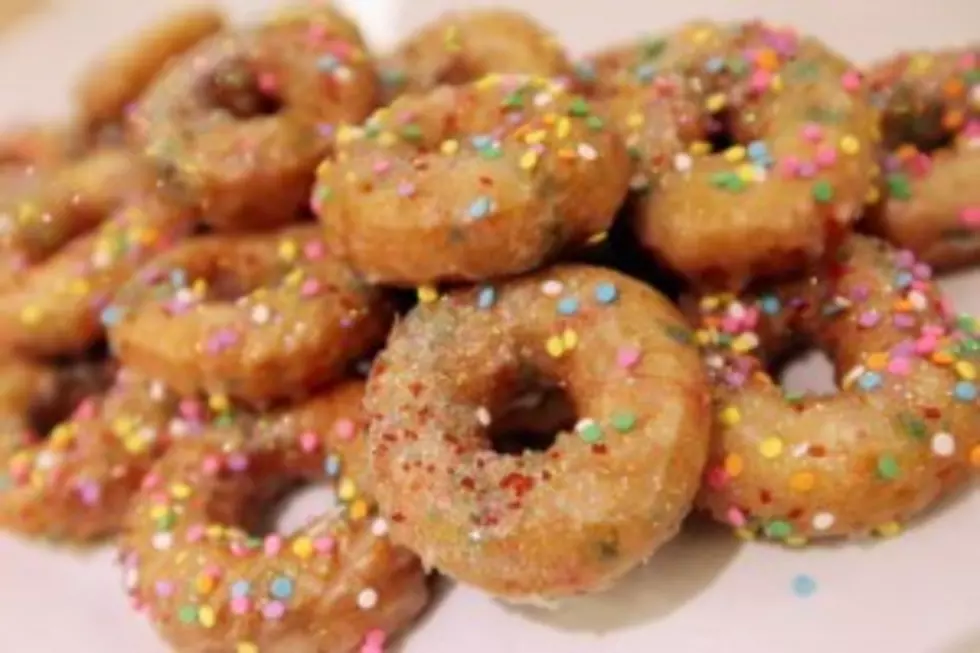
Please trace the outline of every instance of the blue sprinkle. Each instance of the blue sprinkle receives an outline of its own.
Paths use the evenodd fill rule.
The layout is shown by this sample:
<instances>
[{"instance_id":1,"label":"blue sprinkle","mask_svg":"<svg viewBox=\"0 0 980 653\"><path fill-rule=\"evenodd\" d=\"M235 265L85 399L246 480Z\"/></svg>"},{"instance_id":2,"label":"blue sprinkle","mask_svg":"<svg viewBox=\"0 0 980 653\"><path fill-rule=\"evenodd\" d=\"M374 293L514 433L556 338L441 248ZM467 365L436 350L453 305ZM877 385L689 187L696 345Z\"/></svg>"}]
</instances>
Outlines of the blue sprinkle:
<instances>
[{"instance_id":1,"label":"blue sprinkle","mask_svg":"<svg viewBox=\"0 0 980 653\"><path fill-rule=\"evenodd\" d=\"M586 61L576 62L575 66L576 76L583 81L594 81L596 78L596 71L594 65L590 62Z\"/></svg>"},{"instance_id":2,"label":"blue sprinkle","mask_svg":"<svg viewBox=\"0 0 980 653\"><path fill-rule=\"evenodd\" d=\"M186 271L180 268L176 268L171 271L169 276L171 285L178 288L186 287L187 283L187 275Z\"/></svg>"},{"instance_id":3,"label":"blue sprinkle","mask_svg":"<svg viewBox=\"0 0 980 653\"><path fill-rule=\"evenodd\" d=\"M469 217L475 220L484 218L492 211L492 202L490 198L485 196L480 196L471 203L468 209L468 213Z\"/></svg>"},{"instance_id":4,"label":"blue sprinkle","mask_svg":"<svg viewBox=\"0 0 980 653\"><path fill-rule=\"evenodd\" d=\"M954 388L954 394L957 400L966 402L975 400L977 397L977 388L971 381L962 380L957 382Z\"/></svg>"},{"instance_id":5,"label":"blue sprinkle","mask_svg":"<svg viewBox=\"0 0 980 653\"><path fill-rule=\"evenodd\" d=\"M757 164L764 167L768 167L773 164L773 160L769 153L768 148L764 142L756 140L750 143L747 148L747 153L750 159Z\"/></svg>"},{"instance_id":6,"label":"blue sprinkle","mask_svg":"<svg viewBox=\"0 0 980 653\"><path fill-rule=\"evenodd\" d=\"M105 327L110 327L118 323L122 319L124 312L122 309L117 306L111 305L104 308L100 316L101 322Z\"/></svg>"},{"instance_id":7,"label":"blue sprinkle","mask_svg":"<svg viewBox=\"0 0 980 653\"><path fill-rule=\"evenodd\" d=\"M270 591L273 597L280 599L288 599L293 595L294 587L293 581L289 578L284 576L280 576L273 580L270 586Z\"/></svg>"},{"instance_id":8,"label":"blue sprinkle","mask_svg":"<svg viewBox=\"0 0 980 653\"><path fill-rule=\"evenodd\" d=\"M657 71L656 67L651 64L647 63L636 67L635 74L639 82L650 82L656 77Z\"/></svg>"},{"instance_id":9,"label":"blue sprinkle","mask_svg":"<svg viewBox=\"0 0 980 653\"><path fill-rule=\"evenodd\" d=\"M478 290L477 303L478 307L482 309L488 309L494 305L496 298L496 293L493 286L483 286Z\"/></svg>"},{"instance_id":10,"label":"blue sprinkle","mask_svg":"<svg viewBox=\"0 0 980 653\"><path fill-rule=\"evenodd\" d=\"M777 315L781 310L781 303L778 297L772 295L762 296L759 300L760 308L766 315Z\"/></svg>"},{"instance_id":11,"label":"blue sprinkle","mask_svg":"<svg viewBox=\"0 0 980 653\"><path fill-rule=\"evenodd\" d=\"M331 477L336 476L340 470L340 460L338 456L331 454L325 459L324 468L326 474Z\"/></svg>"},{"instance_id":12,"label":"blue sprinkle","mask_svg":"<svg viewBox=\"0 0 980 653\"><path fill-rule=\"evenodd\" d=\"M914 278L911 272L902 271L897 273L895 279L894 283L896 287L901 288L906 288L912 283Z\"/></svg>"},{"instance_id":13,"label":"blue sprinkle","mask_svg":"<svg viewBox=\"0 0 980 653\"><path fill-rule=\"evenodd\" d=\"M791 584L792 589L795 595L801 598L807 598L811 596L816 592L817 584L813 578L805 574L801 574L793 577Z\"/></svg>"},{"instance_id":14,"label":"blue sprinkle","mask_svg":"<svg viewBox=\"0 0 980 653\"><path fill-rule=\"evenodd\" d=\"M568 316L576 314L579 308L579 301L574 297L566 297L559 300L557 309L560 314Z\"/></svg>"},{"instance_id":15,"label":"blue sprinkle","mask_svg":"<svg viewBox=\"0 0 980 653\"><path fill-rule=\"evenodd\" d=\"M244 580L239 580L231 585L231 595L236 598L242 598L247 597L251 589L251 586L249 582Z\"/></svg>"},{"instance_id":16,"label":"blue sprinkle","mask_svg":"<svg viewBox=\"0 0 980 653\"><path fill-rule=\"evenodd\" d=\"M721 72L725 66L724 58L717 56L709 58L705 65L705 69L708 73L715 74Z\"/></svg>"},{"instance_id":17,"label":"blue sprinkle","mask_svg":"<svg viewBox=\"0 0 980 653\"><path fill-rule=\"evenodd\" d=\"M318 58L316 62L316 67L319 72L328 73L336 69L340 65L338 60L334 55L327 54Z\"/></svg>"},{"instance_id":18,"label":"blue sprinkle","mask_svg":"<svg viewBox=\"0 0 980 653\"><path fill-rule=\"evenodd\" d=\"M864 390L869 391L881 387L882 383L882 377L878 372L867 371L858 378L858 385Z\"/></svg>"},{"instance_id":19,"label":"blue sprinkle","mask_svg":"<svg viewBox=\"0 0 980 653\"><path fill-rule=\"evenodd\" d=\"M603 304L609 304L615 302L618 297L618 290L614 284L607 282L603 282L598 284L595 290L595 296L596 300Z\"/></svg>"},{"instance_id":20,"label":"blue sprinkle","mask_svg":"<svg viewBox=\"0 0 980 653\"><path fill-rule=\"evenodd\" d=\"M473 147L479 150L485 149L492 146L493 142L492 137L485 135L473 135L470 140Z\"/></svg>"}]
</instances>

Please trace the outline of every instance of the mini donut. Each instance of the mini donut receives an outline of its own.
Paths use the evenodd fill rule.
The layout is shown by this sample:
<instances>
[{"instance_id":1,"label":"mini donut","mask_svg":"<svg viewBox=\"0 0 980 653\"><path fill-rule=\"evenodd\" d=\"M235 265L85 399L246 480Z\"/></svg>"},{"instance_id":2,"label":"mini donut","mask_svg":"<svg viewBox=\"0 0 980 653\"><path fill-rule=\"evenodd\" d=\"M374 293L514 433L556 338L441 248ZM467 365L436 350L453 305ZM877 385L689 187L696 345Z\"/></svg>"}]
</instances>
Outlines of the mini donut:
<instances>
[{"instance_id":1,"label":"mini donut","mask_svg":"<svg viewBox=\"0 0 980 653\"><path fill-rule=\"evenodd\" d=\"M165 448L174 434L187 433L209 415L199 402L179 399L160 384L123 370L108 390L93 394L74 405L69 417L53 426L46 435L19 430L24 436L12 435L17 441L16 449L0 469L0 528L27 536L48 538L73 543L87 543L115 533L120 526L127 505L152 462ZM41 378L42 384L31 390L35 400L44 393L47 381ZM25 408L22 403L19 420L24 424ZM68 405L63 397L56 397L61 405ZM48 415L47 420L50 424L56 416Z\"/></svg>"},{"instance_id":2,"label":"mini donut","mask_svg":"<svg viewBox=\"0 0 980 653\"><path fill-rule=\"evenodd\" d=\"M365 397L376 495L395 541L417 552L425 564L501 598L517 602L547 601L603 589L647 558L677 532L697 492L707 452L711 424L708 387L687 324L667 299L642 283L613 271L581 265L561 265L496 286L486 285L445 295L437 301L421 304L396 327L374 365ZM491 446L489 434L497 416L507 417L512 399L532 389L549 386L566 395L578 419L573 428L560 431L549 450L500 454Z\"/></svg>"},{"instance_id":3,"label":"mini donut","mask_svg":"<svg viewBox=\"0 0 980 653\"><path fill-rule=\"evenodd\" d=\"M191 49L152 84L129 116L130 137L145 148L148 154L201 200L206 220L217 230L243 230L273 226L291 221L307 200L317 164L330 149L336 124L344 121L359 122L375 108L378 91L376 75L357 26L329 7L312 7L287 14L261 27L215 35Z\"/></svg>"},{"instance_id":4,"label":"mini donut","mask_svg":"<svg viewBox=\"0 0 980 653\"><path fill-rule=\"evenodd\" d=\"M371 282L407 286L457 281L473 281L530 270L607 229L626 193L630 165L622 142L592 113L588 104L550 81L534 77L493 75L459 87L443 86L425 95L404 95L387 108L377 111L363 126L340 133L336 157L321 164L312 205L324 225L329 243Z\"/></svg>"},{"instance_id":5,"label":"mini donut","mask_svg":"<svg viewBox=\"0 0 980 653\"><path fill-rule=\"evenodd\" d=\"M464 12L451 12L419 29L379 62L380 76L387 104L403 92L418 94L442 85L460 85L472 82L492 73L517 73L556 78L571 77L572 68L556 36L524 13L506 9L477 9Z\"/></svg>"},{"instance_id":6,"label":"mini donut","mask_svg":"<svg viewBox=\"0 0 980 653\"><path fill-rule=\"evenodd\" d=\"M0 131L0 169L15 168L23 168L43 170L59 167L75 159L84 148L78 133L72 128L66 125L41 123L28 123L14 126Z\"/></svg>"},{"instance_id":7,"label":"mini donut","mask_svg":"<svg viewBox=\"0 0 980 653\"><path fill-rule=\"evenodd\" d=\"M386 521L373 515L373 502L361 492L360 479L367 468L360 404L364 382L348 382L300 406L180 442L154 467L131 511L119 546L126 587L134 607L147 614L166 641L180 651L311 651L337 653L378 650L386 636L407 626L429 602L423 567L412 553L388 543ZM338 509L289 535L253 536L277 491L297 481L312 482L327 480L336 491Z\"/></svg>"},{"instance_id":8,"label":"mini donut","mask_svg":"<svg viewBox=\"0 0 980 653\"><path fill-rule=\"evenodd\" d=\"M74 93L82 122L92 128L120 122L128 105L140 97L158 74L170 63L204 39L224 29L225 19L219 10L210 7L187 8L172 14L126 40L92 63L83 74Z\"/></svg>"},{"instance_id":9,"label":"mini donut","mask_svg":"<svg viewBox=\"0 0 980 653\"><path fill-rule=\"evenodd\" d=\"M209 393L261 404L273 399L303 395L316 385L345 375L348 365L383 342L394 313L381 292L362 283L346 266L328 253L315 225L288 228L277 234L217 234L188 241L153 261L117 294L114 303L103 312L113 350L122 362L160 380L184 394Z\"/></svg>"},{"instance_id":10,"label":"mini donut","mask_svg":"<svg viewBox=\"0 0 980 653\"><path fill-rule=\"evenodd\" d=\"M953 51L905 53L871 68L868 75L876 104L882 107L883 157L883 194L881 204L872 211L867 222L869 230L904 248L912 250L924 261L941 270L980 261L980 154L980 46Z\"/></svg>"},{"instance_id":11,"label":"mini donut","mask_svg":"<svg viewBox=\"0 0 980 653\"><path fill-rule=\"evenodd\" d=\"M112 295L138 268L191 231L197 214L179 196L166 191L132 154L116 151L95 154L65 169L0 210L0 261L8 269L0 281L0 346L37 356L51 356L82 352L105 336L99 314Z\"/></svg>"},{"instance_id":12,"label":"mini donut","mask_svg":"<svg viewBox=\"0 0 980 653\"><path fill-rule=\"evenodd\" d=\"M831 251L861 213L873 187L876 116L862 77L847 61L810 36L756 22L722 25L701 21L688 24L667 38L654 38L597 55L578 74L592 80L596 103L625 138L636 165L632 186L637 192L633 219L637 239L658 259L696 285L738 289L757 276L779 275L795 270Z\"/></svg>"},{"instance_id":13,"label":"mini donut","mask_svg":"<svg viewBox=\"0 0 980 653\"><path fill-rule=\"evenodd\" d=\"M806 281L780 284L755 296L710 295L700 300L700 324L697 333L714 386L716 431L699 505L720 522L785 543L798 544L812 539L898 532L899 525L934 505L939 498L962 485L972 466L980 466L980 432L974 352L980 345L972 320L953 323L927 265L918 263L910 252L895 250L874 239L855 235L845 243L826 273ZM829 354L841 389L834 395L789 394L767 373L767 364L780 354L794 336L814 343Z\"/></svg>"}]
</instances>

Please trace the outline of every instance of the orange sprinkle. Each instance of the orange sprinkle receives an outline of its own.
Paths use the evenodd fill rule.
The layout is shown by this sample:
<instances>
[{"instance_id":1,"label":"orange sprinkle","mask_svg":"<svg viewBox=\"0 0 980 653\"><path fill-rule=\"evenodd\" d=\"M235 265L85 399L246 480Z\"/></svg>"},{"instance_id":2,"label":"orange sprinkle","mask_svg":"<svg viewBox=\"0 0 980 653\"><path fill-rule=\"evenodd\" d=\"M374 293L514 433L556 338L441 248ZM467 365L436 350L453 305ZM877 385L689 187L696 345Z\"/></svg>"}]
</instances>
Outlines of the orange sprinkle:
<instances>
[{"instance_id":1,"label":"orange sprinkle","mask_svg":"<svg viewBox=\"0 0 980 653\"><path fill-rule=\"evenodd\" d=\"M889 359L889 355L884 352L876 352L869 355L866 362L866 367L873 370L879 370L883 369L887 366Z\"/></svg>"},{"instance_id":2,"label":"orange sprinkle","mask_svg":"<svg viewBox=\"0 0 980 653\"><path fill-rule=\"evenodd\" d=\"M815 475L811 472L799 472L792 475L789 483L792 490L799 492L808 492L813 489L816 479Z\"/></svg>"},{"instance_id":3,"label":"orange sprinkle","mask_svg":"<svg viewBox=\"0 0 980 653\"><path fill-rule=\"evenodd\" d=\"M779 67L780 61L777 53L768 47L759 51L756 55L756 62L759 67L767 71L772 72L776 71Z\"/></svg>"},{"instance_id":4,"label":"orange sprinkle","mask_svg":"<svg viewBox=\"0 0 980 653\"><path fill-rule=\"evenodd\" d=\"M943 84L942 89L944 95L949 98L954 99L963 97L965 90L965 86L961 80L957 78L950 78Z\"/></svg>"},{"instance_id":5,"label":"orange sprinkle","mask_svg":"<svg viewBox=\"0 0 980 653\"><path fill-rule=\"evenodd\" d=\"M965 118L963 110L953 110L951 109L944 114L942 120L942 126L948 130L957 130L963 125Z\"/></svg>"},{"instance_id":6,"label":"orange sprinkle","mask_svg":"<svg viewBox=\"0 0 980 653\"><path fill-rule=\"evenodd\" d=\"M939 365L948 365L954 362L954 358L950 352L944 351L938 351L933 354L931 358L933 362Z\"/></svg>"},{"instance_id":7,"label":"orange sprinkle","mask_svg":"<svg viewBox=\"0 0 980 653\"><path fill-rule=\"evenodd\" d=\"M724 463L725 470L731 478L735 478L739 476L744 469L744 462L741 456L735 453L731 453L726 456Z\"/></svg>"},{"instance_id":8,"label":"orange sprinkle","mask_svg":"<svg viewBox=\"0 0 980 653\"><path fill-rule=\"evenodd\" d=\"M976 445L971 449L970 454L970 463L975 467L980 468L980 445Z\"/></svg>"}]
</instances>

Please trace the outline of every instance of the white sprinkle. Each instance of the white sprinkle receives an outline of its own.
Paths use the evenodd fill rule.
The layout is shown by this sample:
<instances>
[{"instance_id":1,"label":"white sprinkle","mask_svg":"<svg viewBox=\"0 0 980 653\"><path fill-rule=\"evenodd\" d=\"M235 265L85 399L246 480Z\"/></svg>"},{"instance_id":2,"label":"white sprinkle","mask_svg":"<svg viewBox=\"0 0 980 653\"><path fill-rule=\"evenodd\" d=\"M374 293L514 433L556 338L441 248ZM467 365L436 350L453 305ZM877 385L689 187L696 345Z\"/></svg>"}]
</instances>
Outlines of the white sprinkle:
<instances>
[{"instance_id":1,"label":"white sprinkle","mask_svg":"<svg viewBox=\"0 0 980 653\"><path fill-rule=\"evenodd\" d=\"M580 157L588 161L592 161L597 158L598 154L595 148L589 144L585 143L578 144L577 150Z\"/></svg>"},{"instance_id":2,"label":"white sprinkle","mask_svg":"<svg viewBox=\"0 0 980 653\"><path fill-rule=\"evenodd\" d=\"M564 288L563 284L559 281L555 280L548 280L542 283L541 289L544 294L549 297L556 297L561 294Z\"/></svg>"},{"instance_id":3,"label":"white sprinkle","mask_svg":"<svg viewBox=\"0 0 980 653\"><path fill-rule=\"evenodd\" d=\"M535 95L533 99L533 104L537 107L541 107L546 106L552 102L553 98L551 94L547 92L540 92Z\"/></svg>"},{"instance_id":4,"label":"white sprinkle","mask_svg":"<svg viewBox=\"0 0 980 653\"><path fill-rule=\"evenodd\" d=\"M843 376L842 383L842 387L848 387L855 383L860 376L864 374L865 370L864 366L860 365L856 365Z\"/></svg>"},{"instance_id":5,"label":"white sprinkle","mask_svg":"<svg viewBox=\"0 0 980 653\"><path fill-rule=\"evenodd\" d=\"M152 536L151 541L151 546L158 551L165 551L170 549L173 544L173 533L157 533Z\"/></svg>"},{"instance_id":6,"label":"white sprinkle","mask_svg":"<svg viewBox=\"0 0 980 653\"><path fill-rule=\"evenodd\" d=\"M476 543L482 541L483 537L482 532L479 530L473 529L468 535L470 541Z\"/></svg>"},{"instance_id":7,"label":"white sprinkle","mask_svg":"<svg viewBox=\"0 0 980 653\"><path fill-rule=\"evenodd\" d=\"M574 429L577 433L581 433L590 428L596 425L596 421L591 418L582 418L575 424Z\"/></svg>"},{"instance_id":8,"label":"white sprinkle","mask_svg":"<svg viewBox=\"0 0 980 653\"><path fill-rule=\"evenodd\" d=\"M162 402L167 396L167 387L161 381L153 380L149 386L149 391L151 399L155 402Z\"/></svg>"},{"instance_id":9,"label":"white sprinkle","mask_svg":"<svg viewBox=\"0 0 980 653\"><path fill-rule=\"evenodd\" d=\"M375 607L378 601L378 593L373 589L369 588L361 591L357 597L357 605L364 610L369 610Z\"/></svg>"},{"instance_id":10,"label":"white sprinkle","mask_svg":"<svg viewBox=\"0 0 980 653\"><path fill-rule=\"evenodd\" d=\"M41 470L49 469L57 465L60 458L57 454L49 451L41 451L35 459L35 468Z\"/></svg>"},{"instance_id":11,"label":"white sprinkle","mask_svg":"<svg viewBox=\"0 0 980 653\"><path fill-rule=\"evenodd\" d=\"M809 454L810 447L809 443L804 442L793 446L791 449L791 456L795 458L801 458Z\"/></svg>"},{"instance_id":12,"label":"white sprinkle","mask_svg":"<svg viewBox=\"0 0 980 653\"><path fill-rule=\"evenodd\" d=\"M475 410L475 416L479 424L484 427L488 427L492 423L492 419L491 415L489 411L486 407L480 406Z\"/></svg>"},{"instance_id":13,"label":"white sprinkle","mask_svg":"<svg viewBox=\"0 0 980 653\"><path fill-rule=\"evenodd\" d=\"M835 518L833 514L825 512L815 514L812 520L813 528L820 531L824 531L829 529L835 524Z\"/></svg>"},{"instance_id":14,"label":"white sprinkle","mask_svg":"<svg viewBox=\"0 0 980 653\"><path fill-rule=\"evenodd\" d=\"M674 156L674 167L677 172L688 172L691 168L693 163L693 159L688 153L679 153Z\"/></svg>"},{"instance_id":15,"label":"white sprinkle","mask_svg":"<svg viewBox=\"0 0 980 653\"><path fill-rule=\"evenodd\" d=\"M922 311L928 307L928 303L924 294L918 291L913 291L908 294L908 301L915 310Z\"/></svg>"},{"instance_id":16,"label":"white sprinkle","mask_svg":"<svg viewBox=\"0 0 980 653\"><path fill-rule=\"evenodd\" d=\"M955 440L951 434L944 432L934 434L931 440L931 449L934 454L941 457L948 457L954 455L956 448L956 444Z\"/></svg>"},{"instance_id":17,"label":"white sprinkle","mask_svg":"<svg viewBox=\"0 0 980 653\"><path fill-rule=\"evenodd\" d=\"M384 518L376 518L372 523L371 530L372 534L378 537L383 537L387 535L389 530L387 522Z\"/></svg>"},{"instance_id":18,"label":"white sprinkle","mask_svg":"<svg viewBox=\"0 0 980 653\"><path fill-rule=\"evenodd\" d=\"M260 325L266 324L269 320L271 316L271 310L267 304L259 304L252 308L250 317L253 323Z\"/></svg>"}]
</instances>

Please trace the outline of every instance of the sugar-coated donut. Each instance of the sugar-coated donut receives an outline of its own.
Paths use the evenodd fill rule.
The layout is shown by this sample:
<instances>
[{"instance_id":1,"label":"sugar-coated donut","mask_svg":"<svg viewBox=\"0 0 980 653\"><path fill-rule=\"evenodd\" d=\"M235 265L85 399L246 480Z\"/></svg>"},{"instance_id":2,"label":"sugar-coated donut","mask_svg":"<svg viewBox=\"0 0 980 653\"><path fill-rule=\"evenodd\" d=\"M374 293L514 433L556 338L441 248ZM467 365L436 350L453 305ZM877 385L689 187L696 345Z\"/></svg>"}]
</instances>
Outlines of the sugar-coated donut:
<instances>
[{"instance_id":1,"label":"sugar-coated donut","mask_svg":"<svg viewBox=\"0 0 980 653\"><path fill-rule=\"evenodd\" d=\"M706 458L710 429L709 390L686 324L672 305L652 288L614 271L579 265L561 265L496 286L485 285L421 304L397 326L373 368L366 397L376 495L396 541L416 551L427 565L512 601L548 600L602 589L649 557L659 546L676 534L697 490ZM491 448L487 429L517 395L537 386L554 386L567 395L579 421L559 435L548 451L501 455Z\"/></svg>"},{"instance_id":2,"label":"sugar-coated donut","mask_svg":"<svg viewBox=\"0 0 980 653\"><path fill-rule=\"evenodd\" d=\"M154 467L131 511L120 552L126 586L134 605L147 614L164 638L180 651L307 651L321 653L354 653L378 645L388 634L406 627L429 602L423 569L414 555L389 543L386 522L374 515L372 500L362 492L361 483L367 469L361 406L364 382L349 382L298 406L180 442ZM283 488L297 481L314 482L327 479L339 499L336 514L321 517L290 535L253 536L269 504Z\"/></svg>"},{"instance_id":3,"label":"sugar-coated donut","mask_svg":"<svg viewBox=\"0 0 980 653\"><path fill-rule=\"evenodd\" d=\"M570 77L572 70L569 60L555 35L523 13L501 8L493 9L485 8L461 12L450 12L425 25L409 36L390 54L379 61L381 83L388 103L402 93L418 93L430 90L440 85L457 85L472 82L492 73L512 74L519 73L556 78Z\"/></svg>"},{"instance_id":4,"label":"sugar-coated donut","mask_svg":"<svg viewBox=\"0 0 980 653\"><path fill-rule=\"evenodd\" d=\"M394 312L382 292L363 283L325 247L318 227L312 225L287 228L275 233L209 235L188 241L158 258L137 274L103 313L114 352L124 362L186 394L201 392L226 396L259 405L278 398L302 396L317 385L343 376L349 365L383 342Z\"/></svg>"},{"instance_id":5,"label":"sugar-coated donut","mask_svg":"<svg viewBox=\"0 0 980 653\"><path fill-rule=\"evenodd\" d=\"M592 84L598 104L624 136L637 165L632 187L638 192L634 222L637 237L658 259L693 282L714 287L741 288L753 277L794 271L831 249L862 212L873 186L876 115L860 73L851 64L812 37L758 22L724 25L697 20L666 37L651 39L596 55L578 74Z\"/></svg>"},{"instance_id":6,"label":"sugar-coated donut","mask_svg":"<svg viewBox=\"0 0 980 653\"><path fill-rule=\"evenodd\" d=\"M974 356L980 345L974 321L951 322L947 305L931 281L929 267L875 239L855 235L846 242L828 269L812 279L780 285L754 296L707 296L700 300L700 325L697 333L715 389L716 434L699 503L717 519L744 531L793 544L816 538L898 532L900 524L928 508L966 479L971 466L980 466L980 413ZM841 390L833 397L786 393L767 373L766 363L779 354L795 335L822 347L834 364Z\"/></svg>"},{"instance_id":7,"label":"sugar-coated donut","mask_svg":"<svg viewBox=\"0 0 980 653\"><path fill-rule=\"evenodd\" d=\"M905 53L869 68L868 76L876 104L881 107L884 157L882 163L882 203L869 214L869 230L911 251L935 268L944 269L980 261L980 97L980 46L949 51Z\"/></svg>"},{"instance_id":8,"label":"sugar-coated donut","mask_svg":"<svg viewBox=\"0 0 980 653\"><path fill-rule=\"evenodd\" d=\"M82 75L75 92L76 100L83 123L92 128L119 122L128 106L140 96L154 79L168 64L202 40L224 28L224 16L219 10L209 7L197 7L176 12L134 35L91 63Z\"/></svg>"},{"instance_id":9,"label":"sugar-coated donut","mask_svg":"<svg viewBox=\"0 0 980 653\"><path fill-rule=\"evenodd\" d=\"M307 200L317 165L330 148L335 128L343 121L359 122L375 108L378 92L376 75L357 26L328 6L315 5L285 13L263 26L244 30L223 32L200 43L162 74L137 104L129 119L131 137L201 200L205 217L215 228L235 231L290 222Z\"/></svg>"},{"instance_id":10,"label":"sugar-coated donut","mask_svg":"<svg viewBox=\"0 0 980 653\"><path fill-rule=\"evenodd\" d=\"M6 270L0 282L0 346L39 356L70 354L85 351L105 335L99 315L114 293L142 264L191 232L197 213L181 197L165 188L139 158L122 151L97 152L18 193L0 208L0 263Z\"/></svg>"},{"instance_id":11,"label":"sugar-coated donut","mask_svg":"<svg viewBox=\"0 0 980 653\"><path fill-rule=\"evenodd\" d=\"M523 272L551 260L568 247L583 243L609 226L628 189L629 163L622 141L591 110L588 104L549 80L534 77L492 75L470 84L455 87L443 86L427 94L401 96L390 106L377 112L362 126L339 133L336 157L327 159L320 167L312 204L325 228L328 242L371 282L408 286L450 281L471 281Z\"/></svg>"}]
</instances>

